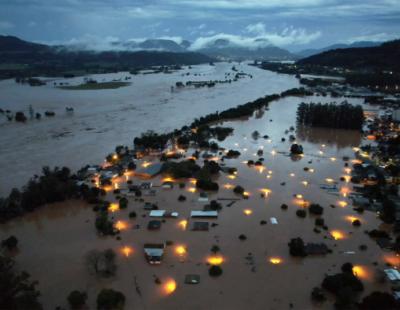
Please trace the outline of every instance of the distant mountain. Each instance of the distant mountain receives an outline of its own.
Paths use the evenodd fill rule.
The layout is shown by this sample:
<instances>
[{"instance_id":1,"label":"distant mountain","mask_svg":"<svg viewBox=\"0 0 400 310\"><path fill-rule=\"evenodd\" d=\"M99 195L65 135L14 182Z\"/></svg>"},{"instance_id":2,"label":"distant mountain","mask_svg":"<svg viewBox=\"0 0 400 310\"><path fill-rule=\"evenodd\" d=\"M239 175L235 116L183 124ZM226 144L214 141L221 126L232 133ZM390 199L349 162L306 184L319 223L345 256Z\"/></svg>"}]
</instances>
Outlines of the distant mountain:
<instances>
[{"instance_id":1,"label":"distant mountain","mask_svg":"<svg viewBox=\"0 0 400 310\"><path fill-rule=\"evenodd\" d=\"M254 46L244 47L240 45L236 44L232 42L227 39L218 39L213 42L202 48L197 50L197 51L210 56L222 59L243 60L293 60L299 58L288 51L284 49L269 44L266 40L260 39L254 41Z\"/></svg>"},{"instance_id":2,"label":"distant mountain","mask_svg":"<svg viewBox=\"0 0 400 310\"><path fill-rule=\"evenodd\" d=\"M48 51L50 50L49 46L41 44L33 43L25 41L13 36L4 36L0 35L0 52L33 52Z\"/></svg>"},{"instance_id":3,"label":"distant mountain","mask_svg":"<svg viewBox=\"0 0 400 310\"><path fill-rule=\"evenodd\" d=\"M384 70L400 72L400 40L396 40L394 41L387 42L378 46L372 47L337 49L325 52L299 60L297 63L301 65L315 65L335 67L341 67L350 69L367 70Z\"/></svg>"},{"instance_id":4,"label":"distant mountain","mask_svg":"<svg viewBox=\"0 0 400 310\"><path fill-rule=\"evenodd\" d=\"M72 71L103 72L127 70L152 66L175 65L191 65L211 62L216 60L208 56L195 52L188 52L183 47L177 48L174 41L165 40L156 42L149 40L143 42L148 49L138 51L122 50L98 52L85 50L78 50L76 45L72 48L68 46L51 46L24 41L16 37L4 36L0 36L0 64L6 64L0 71L0 78L9 78L20 74L32 76L36 74L53 75L60 75L60 73ZM166 47L180 52L165 51L160 47Z\"/></svg>"},{"instance_id":5,"label":"distant mountain","mask_svg":"<svg viewBox=\"0 0 400 310\"><path fill-rule=\"evenodd\" d=\"M328 51L338 49L351 48L372 47L378 46L382 44L383 42L362 41L358 41L360 42L356 42L349 44L336 44L328 46L324 48L318 49L307 49L294 53L297 55L303 58L322 53Z\"/></svg>"}]
</instances>

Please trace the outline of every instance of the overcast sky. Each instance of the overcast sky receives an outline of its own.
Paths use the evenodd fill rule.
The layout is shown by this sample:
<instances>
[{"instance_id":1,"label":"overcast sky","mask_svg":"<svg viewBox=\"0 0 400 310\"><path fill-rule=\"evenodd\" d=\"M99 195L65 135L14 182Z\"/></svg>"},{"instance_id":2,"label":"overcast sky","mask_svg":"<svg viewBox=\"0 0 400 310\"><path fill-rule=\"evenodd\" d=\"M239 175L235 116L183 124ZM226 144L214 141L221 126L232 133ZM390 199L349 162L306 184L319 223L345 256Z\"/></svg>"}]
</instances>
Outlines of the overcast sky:
<instances>
[{"instance_id":1,"label":"overcast sky","mask_svg":"<svg viewBox=\"0 0 400 310\"><path fill-rule=\"evenodd\" d=\"M314 47L322 47L333 43L366 40L382 41L400 37L400 0L0 0L0 34L11 34L31 41L51 43L79 42L88 41L93 43L142 38L174 37L174 40L187 39L195 43L194 47L199 47L216 38L228 38L244 45L249 44L256 39L266 39L273 44L292 50Z\"/></svg>"}]
</instances>

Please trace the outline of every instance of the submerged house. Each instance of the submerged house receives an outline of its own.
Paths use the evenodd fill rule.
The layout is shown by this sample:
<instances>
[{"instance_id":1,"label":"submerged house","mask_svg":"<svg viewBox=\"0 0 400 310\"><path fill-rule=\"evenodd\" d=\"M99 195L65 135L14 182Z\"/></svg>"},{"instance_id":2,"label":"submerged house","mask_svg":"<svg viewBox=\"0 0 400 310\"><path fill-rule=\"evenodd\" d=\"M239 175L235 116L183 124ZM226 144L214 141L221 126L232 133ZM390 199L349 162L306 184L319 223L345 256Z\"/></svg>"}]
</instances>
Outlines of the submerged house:
<instances>
[{"instance_id":1,"label":"submerged house","mask_svg":"<svg viewBox=\"0 0 400 310\"><path fill-rule=\"evenodd\" d=\"M191 211L190 216L193 218L217 218L218 216L218 212L216 211Z\"/></svg>"},{"instance_id":2,"label":"submerged house","mask_svg":"<svg viewBox=\"0 0 400 310\"><path fill-rule=\"evenodd\" d=\"M152 243L147 243L149 244L144 244L144 252L146 259L147 260L149 264L161 264L162 259L164 254L165 244L165 243L154 244Z\"/></svg>"},{"instance_id":3,"label":"submerged house","mask_svg":"<svg viewBox=\"0 0 400 310\"><path fill-rule=\"evenodd\" d=\"M143 167L139 168L135 171L135 175L144 178L151 178L161 173L163 165L162 163L153 163L146 167Z\"/></svg>"}]
</instances>

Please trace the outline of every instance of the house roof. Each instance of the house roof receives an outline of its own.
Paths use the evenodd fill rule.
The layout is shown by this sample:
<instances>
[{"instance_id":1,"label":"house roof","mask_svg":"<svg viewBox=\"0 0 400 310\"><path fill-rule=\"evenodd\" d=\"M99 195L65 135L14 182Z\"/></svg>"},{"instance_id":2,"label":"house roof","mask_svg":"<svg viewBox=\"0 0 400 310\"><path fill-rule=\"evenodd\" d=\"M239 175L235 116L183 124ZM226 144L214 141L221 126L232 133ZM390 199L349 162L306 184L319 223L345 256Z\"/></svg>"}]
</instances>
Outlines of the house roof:
<instances>
[{"instance_id":1,"label":"house roof","mask_svg":"<svg viewBox=\"0 0 400 310\"><path fill-rule=\"evenodd\" d=\"M218 217L218 212L216 211L191 211L190 217Z\"/></svg>"},{"instance_id":2,"label":"house roof","mask_svg":"<svg viewBox=\"0 0 400 310\"><path fill-rule=\"evenodd\" d=\"M392 281L400 281L400 272L398 270L391 268L389 269L385 269L384 271L388 278Z\"/></svg>"}]
</instances>

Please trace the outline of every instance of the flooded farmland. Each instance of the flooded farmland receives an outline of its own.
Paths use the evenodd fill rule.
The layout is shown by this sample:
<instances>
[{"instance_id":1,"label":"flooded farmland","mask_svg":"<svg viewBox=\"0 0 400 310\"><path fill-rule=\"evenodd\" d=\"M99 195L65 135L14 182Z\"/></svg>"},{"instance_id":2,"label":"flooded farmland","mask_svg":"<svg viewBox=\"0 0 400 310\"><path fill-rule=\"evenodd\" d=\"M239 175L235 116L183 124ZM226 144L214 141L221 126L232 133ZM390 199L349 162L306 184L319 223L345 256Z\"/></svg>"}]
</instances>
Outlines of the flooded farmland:
<instances>
[{"instance_id":1,"label":"flooded farmland","mask_svg":"<svg viewBox=\"0 0 400 310\"><path fill-rule=\"evenodd\" d=\"M187 124L197 117L219 110L224 110L269 94L277 93L298 86L298 80L291 76L278 74L245 64L229 63L218 63L214 66L206 65L195 66L167 74L147 74L131 75L127 73L110 74L90 76L100 82L130 77L131 85L112 90L65 90L54 87L54 82L75 85L83 82L83 78L49 80L46 86L34 87L17 84L12 80L0 81L0 108L13 112L22 111L29 117L29 106L32 106L34 113L49 111L57 113L54 117L44 117L40 120L29 120L24 124L7 121L5 115L0 115L0 162L3 169L0 179L0 195L7 195L12 187L19 187L26 183L29 177L40 173L43 166L67 166L73 169L78 169L87 164L96 164L102 161L105 155L113 150L116 145L122 144L131 146L134 137L147 130L166 132ZM232 79L234 74L233 67L250 75L231 83L219 84L211 88L187 88L171 90L171 86L175 86L176 82ZM65 108L74 108L74 113L67 113Z\"/></svg>"},{"instance_id":2,"label":"flooded farmland","mask_svg":"<svg viewBox=\"0 0 400 310\"><path fill-rule=\"evenodd\" d=\"M190 211L203 209L204 204L199 199L199 191L186 179L184 188L179 188L177 180L171 190L160 186L166 176L158 176L152 179L155 196L143 198L143 202L130 197L128 208L111 213L116 222L124 223L119 240L113 237L98 237L94 226L95 214L90 207L79 201L72 201L49 206L0 226L1 239L13 233L20 241L19 252L15 257L18 264L38 280L44 306L47 310L59 306L65 307L67 294L74 289L85 290L89 296L88 303L93 309L97 292L102 288L111 287L125 293L127 309L329 309L334 307L329 301L322 306L311 302L310 294L313 287L320 285L325 274L336 274L343 263L350 262L357 266L358 274L365 286L364 294L377 290L388 290L387 284L377 282L376 271L387 263L400 267L400 260L381 251L376 244L364 231L379 227L385 228L373 212L355 213L348 198L352 185L339 179L350 174L342 158L354 159L353 147L358 147L362 141L361 133L355 131L296 128L296 109L301 101L333 102L331 97L289 97L270 103L269 109L257 112L249 119L224 122L224 126L234 127L234 133L219 145L225 148L239 150L242 154L236 159L226 159L222 162L218 154L212 159L238 169L235 175L221 173L216 179L220 188L217 193L209 193L208 199L220 201L222 209L208 231L190 231ZM157 121L152 114L151 125L144 116L130 128L126 113L108 111L116 117L110 124L109 132L95 134L83 132L88 146L74 145L81 140L68 137L41 142L42 147L67 143L63 148L43 151L39 157L45 164L55 152L59 155L65 147L65 165L76 161L100 163L116 144L129 142L134 135L145 129L170 130L191 120L194 112L180 113L184 102L168 108L160 104L153 111L160 114L159 127L154 127ZM270 84L272 93L285 89L283 79L290 79L286 89L297 85L290 77L277 75L267 82L265 91L253 95L251 84L261 82L246 80L227 86L223 109L266 94ZM83 259L90 249L114 249L118 253L116 277L100 280L88 273ZM294 258L289 255L288 241L299 236L307 242L325 242L333 252L323 256ZM160 209L179 212L178 218L166 219L159 231L149 231L146 227L150 219L147 211L143 210L144 201L157 204ZM161 265L152 267L146 262L143 252L143 244L171 241ZM306 201L323 205L326 230L314 231L315 216L309 214L304 218L296 217L296 210L304 208ZM218 244L222 258L223 275L214 279L208 275L207 258L211 255L210 248ZM214 111L216 99L201 101L211 94L205 89L190 91L193 100L198 100L198 116ZM290 157L290 134L304 147L304 156ZM186 274L200 275L200 283L196 285L183 284ZM136 185L142 181L133 175L115 182L123 189L128 178ZM246 190L247 200L233 193L232 188L239 184ZM262 166L248 166L246 161L255 160L263 156ZM87 120L81 122L102 122L88 111ZM17 167L29 166L29 162L19 163L15 155L11 157ZM328 191L323 185L337 184L337 191ZM72 126L74 119L65 117L66 126ZM360 219L361 227L353 227L353 219ZM176 282L174 289L164 286L172 280ZM132 210L137 213L136 219L130 219L128 215ZM115 202L114 194L108 193L107 200ZM187 201L178 202L179 195L186 195ZM177 246L184 246L185 252L176 252ZM350 103L361 104L360 100L351 98ZM359 251L359 245L367 245L366 251ZM175 97L188 96L183 94L167 94ZM106 101L99 106L108 109ZM132 250L128 253L123 251L126 246ZM252 73L263 74L249 67ZM145 157L140 163L153 160ZM124 127L117 126L122 118ZM45 121L57 124L57 119ZM260 137L253 135L254 131L260 132ZM287 204L287 210L281 208L281 204ZM249 83L247 91L242 83ZM44 134L49 135L47 124ZM31 171L24 171L25 178ZM222 91L224 85L214 91ZM188 221L188 225L182 225L182 221ZM11 167L6 168L12 176ZM238 238L245 234L245 240Z\"/></svg>"}]
</instances>

